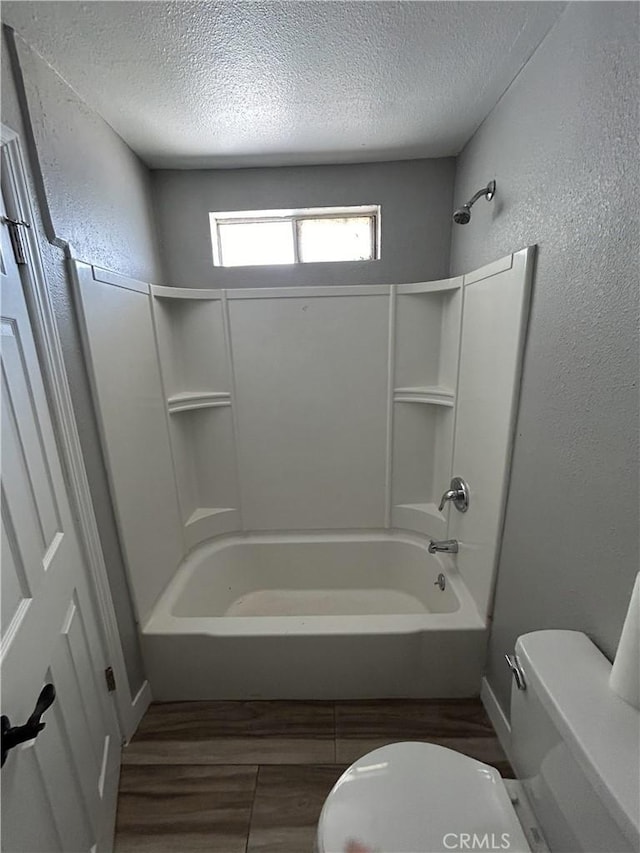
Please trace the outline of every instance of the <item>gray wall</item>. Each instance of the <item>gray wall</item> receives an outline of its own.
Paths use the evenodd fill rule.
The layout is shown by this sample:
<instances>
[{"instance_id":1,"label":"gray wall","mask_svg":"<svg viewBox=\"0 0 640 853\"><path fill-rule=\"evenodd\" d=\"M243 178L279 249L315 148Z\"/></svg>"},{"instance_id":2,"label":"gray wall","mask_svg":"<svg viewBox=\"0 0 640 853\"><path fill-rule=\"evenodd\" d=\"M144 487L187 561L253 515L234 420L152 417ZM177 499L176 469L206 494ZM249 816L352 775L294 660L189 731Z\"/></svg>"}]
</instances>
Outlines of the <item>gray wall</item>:
<instances>
[{"instance_id":1,"label":"gray wall","mask_svg":"<svg viewBox=\"0 0 640 853\"><path fill-rule=\"evenodd\" d=\"M500 562L487 676L504 708L508 709L510 681L502 656L520 633L543 628L564 628L585 631L611 659L615 651L638 564L638 195L638 6L628 3L572 3L459 157L455 195L458 204L493 177L497 179L498 193L492 205L479 201L469 225L455 228L452 237L452 273L461 273L534 242L539 248L503 546Z\"/></svg>"},{"instance_id":2,"label":"gray wall","mask_svg":"<svg viewBox=\"0 0 640 853\"><path fill-rule=\"evenodd\" d=\"M157 238L151 202L149 170L102 118L90 109L49 65L20 38L16 36L16 60L22 80L26 105L26 115L35 147L35 165L40 181L40 201L49 239L72 244L75 256L85 261L144 280L158 281L161 277Z\"/></svg>"},{"instance_id":3,"label":"gray wall","mask_svg":"<svg viewBox=\"0 0 640 853\"><path fill-rule=\"evenodd\" d=\"M157 171L153 173L157 215L169 285L192 287L248 287L329 284L368 284L438 279L447 275L451 224L450 219L455 163L453 158L351 165L188 171ZM381 260L375 262L329 263L253 268L217 268L213 266L208 212L222 211L358 205L382 204Z\"/></svg>"},{"instance_id":4,"label":"gray wall","mask_svg":"<svg viewBox=\"0 0 640 853\"><path fill-rule=\"evenodd\" d=\"M47 240L71 241L79 258L132 276L154 280L161 279L154 227L150 216L149 172L101 118L90 111L52 70L22 43L13 51L11 35L3 31L2 72L2 122L19 133L29 158L32 197L40 202L36 207L37 227L50 290L56 314L79 432L119 627L131 690L135 694L145 678L133 612L108 487L63 252Z\"/></svg>"}]
</instances>

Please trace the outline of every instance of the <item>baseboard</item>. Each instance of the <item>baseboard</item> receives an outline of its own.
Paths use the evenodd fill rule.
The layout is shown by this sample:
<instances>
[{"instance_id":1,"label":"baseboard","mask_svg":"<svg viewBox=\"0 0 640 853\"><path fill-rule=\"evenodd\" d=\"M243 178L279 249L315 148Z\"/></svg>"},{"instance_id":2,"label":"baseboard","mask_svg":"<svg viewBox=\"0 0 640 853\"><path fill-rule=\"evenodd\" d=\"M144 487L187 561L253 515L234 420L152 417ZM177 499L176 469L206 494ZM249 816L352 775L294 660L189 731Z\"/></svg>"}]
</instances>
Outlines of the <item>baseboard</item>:
<instances>
[{"instance_id":1,"label":"baseboard","mask_svg":"<svg viewBox=\"0 0 640 853\"><path fill-rule=\"evenodd\" d=\"M152 700L151 688L149 682L145 680L138 691L132 702L130 712L127 723L127 731L125 734L125 742L128 743L135 733L142 719Z\"/></svg>"},{"instance_id":2,"label":"baseboard","mask_svg":"<svg viewBox=\"0 0 640 853\"><path fill-rule=\"evenodd\" d=\"M511 726L494 692L486 678L482 678L480 697L482 702L494 728L499 741L505 753L510 759L511 747Z\"/></svg>"}]
</instances>

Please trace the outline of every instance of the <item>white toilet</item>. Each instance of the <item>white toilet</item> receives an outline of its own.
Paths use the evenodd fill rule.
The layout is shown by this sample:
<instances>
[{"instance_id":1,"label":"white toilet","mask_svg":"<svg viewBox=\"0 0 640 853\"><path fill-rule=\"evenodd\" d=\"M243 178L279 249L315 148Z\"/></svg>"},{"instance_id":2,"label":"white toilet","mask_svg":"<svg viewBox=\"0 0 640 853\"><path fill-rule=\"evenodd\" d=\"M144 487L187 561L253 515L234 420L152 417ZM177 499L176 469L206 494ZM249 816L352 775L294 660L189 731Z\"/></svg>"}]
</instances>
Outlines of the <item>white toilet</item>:
<instances>
[{"instance_id":1,"label":"white toilet","mask_svg":"<svg viewBox=\"0 0 640 853\"><path fill-rule=\"evenodd\" d=\"M604 853L636 853L640 848L640 713L611 691L608 681L611 665L584 634L568 631L543 631L521 636L516 645L516 659L522 681L520 689L514 680L511 698L511 760L519 780L504 780L494 768L444 747L422 743L398 743L375 750L354 763L337 782L324 805L318 826L316 845L318 853L344 853L350 841L357 841L374 853L445 853L450 850L525 851Z\"/></svg>"}]
</instances>

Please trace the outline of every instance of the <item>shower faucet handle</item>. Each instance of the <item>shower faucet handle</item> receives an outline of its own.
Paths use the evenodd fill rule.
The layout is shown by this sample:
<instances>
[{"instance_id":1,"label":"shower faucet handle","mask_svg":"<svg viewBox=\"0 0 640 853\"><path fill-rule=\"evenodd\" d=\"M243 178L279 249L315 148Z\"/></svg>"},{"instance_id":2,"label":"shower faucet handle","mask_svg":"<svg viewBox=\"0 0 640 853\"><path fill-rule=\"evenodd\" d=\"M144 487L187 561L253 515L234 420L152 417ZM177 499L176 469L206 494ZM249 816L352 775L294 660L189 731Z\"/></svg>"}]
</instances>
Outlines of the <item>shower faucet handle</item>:
<instances>
[{"instance_id":1,"label":"shower faucet handle","mask_svg":"<svg viewBox=\"0 0 640 853\"><path fill-rule=\"evenodd\" d=\"M457 510L464 512L468 511L470 498L468 485L461 477L455 477L451 480L450 487L442 496L439 506L439 511L442 512L447 501L451 501Z\"/></svg>"}]
</instances>

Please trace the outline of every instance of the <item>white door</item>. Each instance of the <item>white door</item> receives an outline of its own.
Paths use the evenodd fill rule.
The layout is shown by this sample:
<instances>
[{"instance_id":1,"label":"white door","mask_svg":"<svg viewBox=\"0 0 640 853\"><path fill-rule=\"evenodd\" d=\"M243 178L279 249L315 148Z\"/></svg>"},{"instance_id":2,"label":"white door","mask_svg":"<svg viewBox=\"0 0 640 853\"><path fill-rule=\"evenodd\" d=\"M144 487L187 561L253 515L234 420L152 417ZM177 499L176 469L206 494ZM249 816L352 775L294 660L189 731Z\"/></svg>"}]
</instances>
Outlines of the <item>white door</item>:
<instances>
[{"instance_id":1,"label":"white door","mask_svg":"<svg viewBox=\"0 0 640 853\"><path fill-rule=\"evenodd\" d=\"M1 290L0 317L2 377L1 485L2 489L1 642L2 710L13 726L25 724L45 683L52 683L57 697L41 719L46 725L37 738L11 750L1 771L2 849L5 853L35 853L39 851L103 851L111 849L116 805L121 743L117 719L105 679L106 656L93 595L71 509L22 287L10 240L2 206L0 274Z\"/></svg>"}]
</instances>

